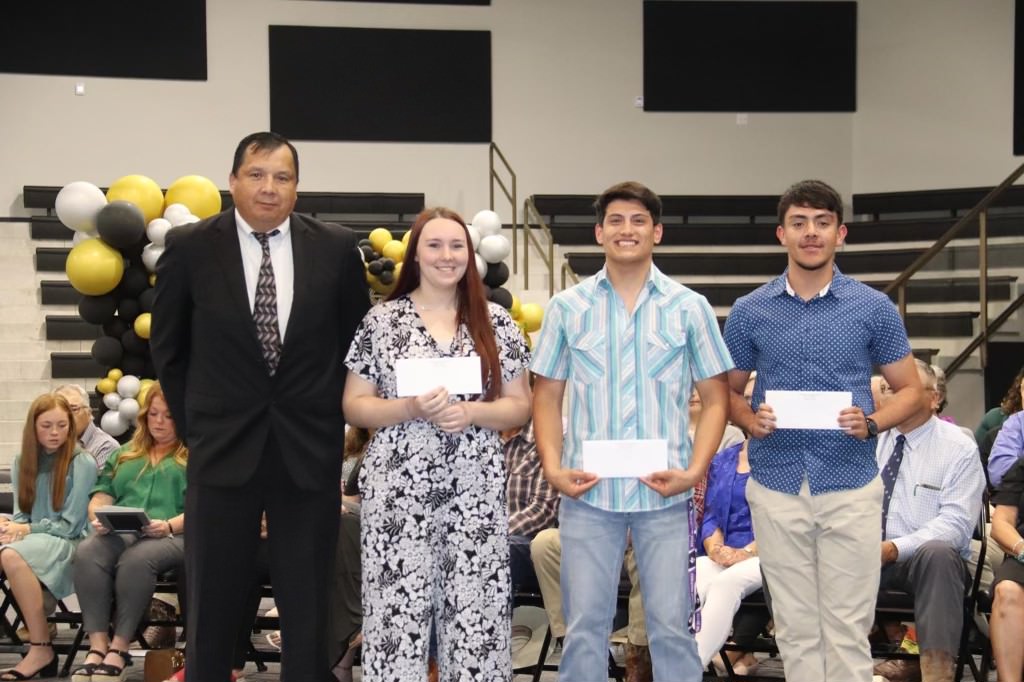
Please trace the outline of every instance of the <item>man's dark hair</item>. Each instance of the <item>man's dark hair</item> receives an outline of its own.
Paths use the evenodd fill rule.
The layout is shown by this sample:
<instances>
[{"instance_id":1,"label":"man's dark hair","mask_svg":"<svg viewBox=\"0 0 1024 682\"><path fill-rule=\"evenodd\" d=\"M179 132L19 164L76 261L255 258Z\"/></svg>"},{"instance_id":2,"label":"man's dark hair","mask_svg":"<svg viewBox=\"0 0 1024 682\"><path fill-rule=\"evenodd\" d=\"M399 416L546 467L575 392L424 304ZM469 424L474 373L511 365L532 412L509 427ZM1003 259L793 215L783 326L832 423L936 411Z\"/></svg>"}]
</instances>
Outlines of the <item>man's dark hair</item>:
<instances>
[{"instance_id":1,"label":"man's dark hair","mask_svg":"<svg viewBox=\"0 0 1024 682\"><path fill-rule=\"evenodd\" d=\"M785 213L792 206L804 206L831 211L835 213L839 224L843 224L843 206L841 197L836 190L824 182L817 180L805 180L796 183L789 187L781 197L778 206L778 219L780 225L785 225Z\"/></svg>"},{"instance_id":2,"label":"man's dark hair","mask_svg":"<svg viewBox=\"0 0 1024 682\"><path fill-rule=\"evenodd\" d=\"M661 223L662 203L660 197L647 187L640 183L633 181L628 181L614 185L603 192L594 203L594 207L598 223L603 225L607 207L614 200L639 201L650 213L654 224Z\"/></svg>"},{"instance_id":3,"label":"man's dark hair","mask_svg":"<svg viewBox=\"0 0 1024 682\"><path fill-rule=\"evenodd\" d=\"M271 152L282 146L287 146L292 153L297 183L299 176L299 160L297 151L290 141L282 135L272 132L258 132L248 135L239 142L235 152L231 172L231 176L236 176L243 162L246 152Z\"/></svg>"}]
</instances>

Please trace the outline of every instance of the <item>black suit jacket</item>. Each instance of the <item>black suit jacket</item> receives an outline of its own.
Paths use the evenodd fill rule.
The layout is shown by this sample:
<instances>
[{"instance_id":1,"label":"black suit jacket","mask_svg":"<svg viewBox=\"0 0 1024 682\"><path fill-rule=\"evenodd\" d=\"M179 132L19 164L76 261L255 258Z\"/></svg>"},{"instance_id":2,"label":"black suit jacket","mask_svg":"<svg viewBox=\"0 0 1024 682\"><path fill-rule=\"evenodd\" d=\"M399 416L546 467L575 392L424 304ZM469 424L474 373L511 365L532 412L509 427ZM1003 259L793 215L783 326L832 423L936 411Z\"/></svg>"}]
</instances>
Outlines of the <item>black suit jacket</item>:
<instances>
[{"instance_id":1,"label":"black suit jacket","mask_svg":"<svg viewBox=\"0 0 1024 682\"><path fill-rule=\"evenodd\" d=\"M258 340L247 295L234 211L230 209L203 221L171 230L157 268L156 295L152 313L151 351L156 369L178 429L190 448L189 479L206 485L241 486L253 475L272 433L295 483L302 489L315 490L338 486L344 434L341 400L345 377L344 358L356 327L370 306L362 262L357 252L357 240L352 230L297 214L291 215L291 235L294 264L294 296L279 366L274 376L269 375Z\"/></svg>"}]
</instances>

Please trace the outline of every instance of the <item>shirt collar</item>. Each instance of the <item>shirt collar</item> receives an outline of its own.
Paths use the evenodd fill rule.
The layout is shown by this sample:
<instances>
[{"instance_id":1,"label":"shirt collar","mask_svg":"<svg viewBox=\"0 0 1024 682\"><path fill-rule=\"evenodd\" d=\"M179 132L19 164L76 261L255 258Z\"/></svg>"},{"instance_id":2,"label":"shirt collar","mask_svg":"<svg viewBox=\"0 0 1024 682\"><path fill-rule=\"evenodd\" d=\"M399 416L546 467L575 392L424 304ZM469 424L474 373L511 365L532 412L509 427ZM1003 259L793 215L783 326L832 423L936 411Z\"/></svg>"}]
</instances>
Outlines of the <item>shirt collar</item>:
<instances>
[{"instance_id":1,"label":"shirt collar","mask_svg":"<svg viewBox=\"0 0 1024 682\"><path fill-rule=\"evenodd\" d=\"M656 292L663 295L667 292L669 286L672 280L658 269L652 261L645 286L649 293ZM603 266L594 276L596 286L604 287L607 290L611 290L611 283L607 275L607 266Z\"/></svg>"},{"instance_id":2,"label":"shirt collar","mask_svg":"<svg viewBox=\"0 0 1024 682\"><path fill-rule=\"evenodd\" d=\"M911 451L915 451L934 431L938 420L936 416L932 415L927 421L907 433L903 433L896 427L893 428L894 438L901 434L906 437L906 445Z\"/></svg>"},{"instance_id":3,"label":"shirt collar","mask_svg":"<svg viewBox=\"0 0 1024 682\"><path fill-rule=\"evenodd\" d=\"M841 273L837 266L833 264L833 274L832 278L818 293L816 297L823 297L830 293L837 297L842 297L849 280L846 276ZM786 294L794 297L797 295L788 282L788 267L776 280L769 284L774 295L781 295Z\"/></svg>"},{"instance_id":4,"label":"shirt collar","mask_svg":"<svg viewBox=\"0 0 1024 682\"><path fill-rule=\"evenodd\" d=\"M256 232L245 220L236 208L235 213L236 224L240 235L246 239L251 239L251 235ZM272 239L279 237L287 236L290 229L290 215L282 223L275 228L279 231L279 235L275 235Z\"/></svg>"}]
</instances>

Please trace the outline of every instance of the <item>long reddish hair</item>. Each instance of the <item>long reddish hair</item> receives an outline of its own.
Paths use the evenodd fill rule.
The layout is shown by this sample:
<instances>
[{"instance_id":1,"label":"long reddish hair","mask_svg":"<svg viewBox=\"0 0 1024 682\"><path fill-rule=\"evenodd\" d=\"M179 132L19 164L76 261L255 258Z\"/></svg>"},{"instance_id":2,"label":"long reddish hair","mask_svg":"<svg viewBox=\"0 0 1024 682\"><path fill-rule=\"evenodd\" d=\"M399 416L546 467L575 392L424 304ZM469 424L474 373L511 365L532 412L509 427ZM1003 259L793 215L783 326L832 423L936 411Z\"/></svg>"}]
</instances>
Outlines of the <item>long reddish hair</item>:
<instances>
[{"instance_id":1,"label":"long reddish hair","mask_svg":"<svg viewBox=\"0 0 1024 682\"><path fill-rule=\"evenodd\" d=\"M45 394L36 398L29 408L23 432L18 485L18 505L22 512L30 516L36 499L39 456L41 448L36 432L36 423L41 414L57 408L65 414L68 420L68 433L65 442L56 452L56 460L52 474L51 502L54 510L58 511L63 507L66 481L69 468L77 449L74 416L66 399L59 395Z\"/></svg>"},{"instance_id":2,"label":"long reddish hair","mask_svg":"<svg viewBox=\"0 0 1024 682\"><path fill-rule=\"evenodd\" d=\"M485 400L495 400L500 393L502 382L500 363L492 324L480 274L477 268L471 238L465 222L455 211L444 207L426 208L419 214L412 227L400 274L394 290L388 295L386 300L393 300L408 294L420 286L420 270L416 254L423 227L430 221L439 218L452 220L462 226L469 254L466 270L457 284L457 310L456 325L465 324L473 340L476 352L481 358L481 374L483 384L486 388Z\"/></svg>"}]
</instances>

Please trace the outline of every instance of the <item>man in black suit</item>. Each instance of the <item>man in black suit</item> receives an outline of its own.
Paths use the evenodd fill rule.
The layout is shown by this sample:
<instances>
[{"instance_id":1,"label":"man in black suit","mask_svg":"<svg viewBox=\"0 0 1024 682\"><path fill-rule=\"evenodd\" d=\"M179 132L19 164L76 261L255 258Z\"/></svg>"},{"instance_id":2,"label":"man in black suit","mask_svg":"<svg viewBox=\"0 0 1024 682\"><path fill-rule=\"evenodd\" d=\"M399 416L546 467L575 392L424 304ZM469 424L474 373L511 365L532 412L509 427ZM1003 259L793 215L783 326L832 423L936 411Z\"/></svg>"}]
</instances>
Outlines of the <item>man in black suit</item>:
<instances>
[{"instance_id":1,"label":"man in black suit","mask_svg":"<svg viewBox=\"0 0 1024 682\"><path fill-rule=\"evenodd\" d=\"M223 682L229 679L235 625L243 612L264 510L267 516L272 580L283 634L282 681L314 682L331 678L325 652L326 612L338 524L339 484L344 435L341 398L345 377L343 361L355 329L370 305L354 233L292 212L297 198L298 155L289 141L275 133L254 133L239 142L228 182L235 207L195 224L177 227L169 233L158 267L151 342L153 360L178 428L190 448L185 516L189 682Z\"/></svg>"}]
</instances>

